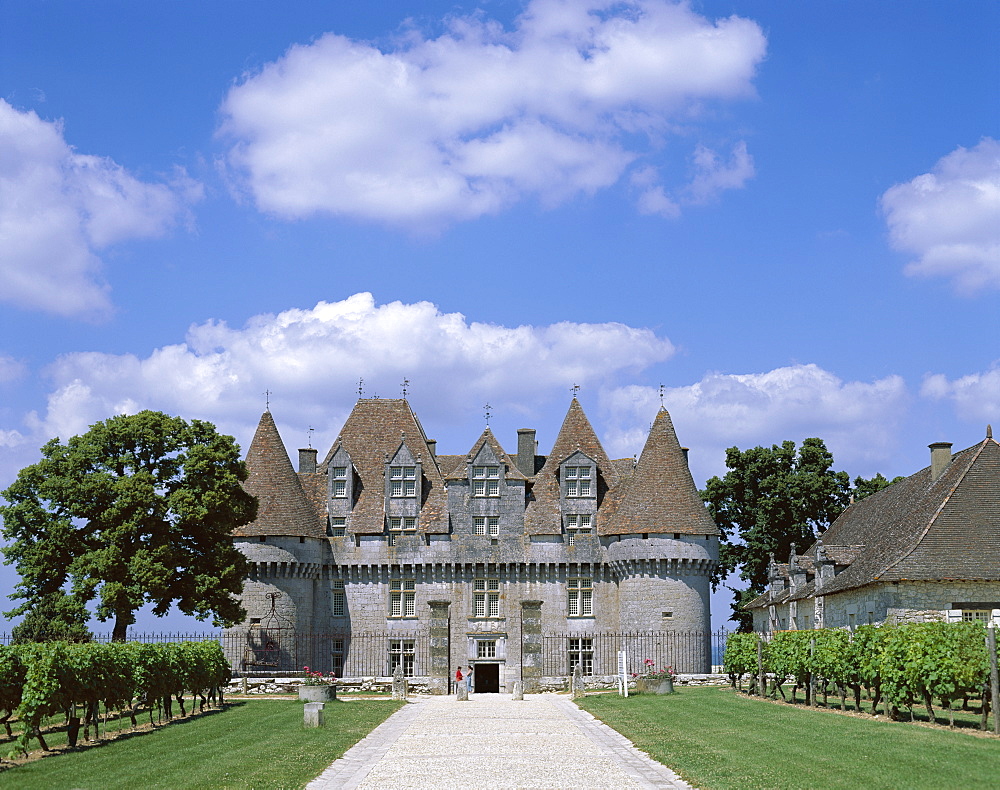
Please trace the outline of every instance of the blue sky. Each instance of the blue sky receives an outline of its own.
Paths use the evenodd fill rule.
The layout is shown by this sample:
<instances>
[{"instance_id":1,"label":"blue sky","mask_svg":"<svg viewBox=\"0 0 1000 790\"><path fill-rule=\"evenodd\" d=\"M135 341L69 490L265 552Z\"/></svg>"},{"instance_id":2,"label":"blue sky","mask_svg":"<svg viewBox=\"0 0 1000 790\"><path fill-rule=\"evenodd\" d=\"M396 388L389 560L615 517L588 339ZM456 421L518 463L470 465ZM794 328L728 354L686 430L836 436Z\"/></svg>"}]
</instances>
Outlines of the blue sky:
<instances>
[{"instance_id":1,"label":"blue sky","mask_svg":"<svg viewBox=\"0 0 1000 790\"><path fill-rule=\"evenodd\" d=\"M169 2L10 2L0 5L0 488L53 436L67 437L116 412L150 408L213 421L246 447L270 389L273 413L289 447L330 445L364 381L365 395L397 396L405 376L411 402L442 452L465 453L483 427L483 405L491 404L493 430L512 449L518 427L534 427L546 453L574 387L611 455L638 453L663 391L698 484L724 470L724 449L821 436L850 475L909 474L927 464L927 443L944 439L966 448L1000 419L997 291L1000 280L1000 6L991 2L629 2L317 3ZM14 576L3 569L0 594L9 593ZM715 610L717 626L728 612L724 596Z\"/></svg>"}]
</instances>

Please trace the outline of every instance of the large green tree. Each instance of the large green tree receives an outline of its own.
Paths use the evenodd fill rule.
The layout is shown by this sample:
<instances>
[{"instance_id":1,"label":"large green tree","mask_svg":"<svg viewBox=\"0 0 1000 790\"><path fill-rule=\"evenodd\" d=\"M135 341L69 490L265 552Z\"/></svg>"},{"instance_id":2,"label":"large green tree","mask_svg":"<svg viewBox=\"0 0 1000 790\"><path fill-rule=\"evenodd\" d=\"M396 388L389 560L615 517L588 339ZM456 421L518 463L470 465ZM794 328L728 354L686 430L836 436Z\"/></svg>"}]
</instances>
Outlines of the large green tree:
<instances>
[{"instance_id":1,"label":"large green tree","mask_svg":"<svg viewBox=\"0 0 1000 790\"><path fill-rule=\"evenodd\" d=\"M737 569L746 589L734 590L733 619L740 623L740 630L751 630L753 617L741 607L764 592L768 582L768 559L772 553L779 562L787 561L793 543L801 552L815 541L847 506L852 496L866 496L891 483L880 474L868 481L857 477L854 488L847 473L832 470L834 458L820 438L807 438L798 449L792 440L768 447L756 447L742 451L736 447L728 448L726 458L727 474L709 479L702 495L722 534L720 565L713 580L715 586Z\"/></svg>"},{"instance_id":2,"label":"large green tree","mask_svg":"<svg viewBox=\"0 0 1000 790\"><path fill-rule=\"evenodd\" d=\"M25 615L24 619L12 629L12 644L34 642L64 641L73 642L88 642L93 637L87 625L90 616L85 604L60 590L41 597Z\"/></svg>"},{"instance_id":3,"label":"large green tree","mask_svg":"<svg viewBox=\"0 0 1000 790\"><path fill-rule=\"evenodd\" d=\"M21 578L12 597L25 601L7 616L25 615L62 590L81 604L95 600L98 620L114 619L113 639L123 641L139 607L152 602L154 614L165 615L173 603L183 612L222 626L240 621L245 615L235 595L240 592L249 564L232 543L232 530L256 518L256 500L240 486L248 474L233 437L220 435L209 422L183 420L150 410L133 415L117 416L92 426L89 431L62 444L57 438L42 447L42 460L22 470L13 484L1 494L9 505L0 508L4 536L12 543L3 549L6 564L15 564Z\"/></svg>"}]
</instances>

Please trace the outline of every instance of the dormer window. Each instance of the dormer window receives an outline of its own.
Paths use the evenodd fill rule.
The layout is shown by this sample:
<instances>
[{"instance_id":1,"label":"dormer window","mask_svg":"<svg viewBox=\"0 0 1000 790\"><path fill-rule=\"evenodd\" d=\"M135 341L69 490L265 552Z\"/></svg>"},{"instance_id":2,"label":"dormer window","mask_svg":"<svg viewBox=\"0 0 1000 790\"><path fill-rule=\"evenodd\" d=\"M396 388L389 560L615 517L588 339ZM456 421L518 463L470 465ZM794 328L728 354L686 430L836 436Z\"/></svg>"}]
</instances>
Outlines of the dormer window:
<instances>
[{"instance_id":1,"label":"dormer window","mask_svg":"<svg viewBox=\"0 0 1000 790\"><path fill-rule=\"evenodd\" d=\"M394 466L390 468L390 495L393 497L415 497L416 491L416 466Z\"/></svg>"},{"instance_id":2,"label":"dormer window","mask_svg":"<svg viewBox=\"0 0 1000 790\"><path fill-rule=\"evenodd\" d=\"M472 467L472 492L474 497L498 497L500 492L499 490L500 474L499 465L476 465Z\"/></svg>"},{"instance_id":3,"label":"dormer window","mask_svg":"<svg viewBox=\"0 0 1000 790\"><path fill-rule=\"evenodd\" d=\"M593 495L592 478L592 468L589 466L564 466L565 492L566 497L590 497Z\"/></svg>"},{"instance_id":4,"label":"dormer window","mask_svg":"<svg viewBox=\"0 0 1000 790\"><path fill-rule=\"evenodd\" d=\"M417 519L414 517L391 517L388 519L390 532L411 532L416 530L417 526Z\"/></svg>"},{"instance_id":5,"label":"dormer window","mask_svg":"<svg viewBox=\"0 0 1000 790\"><path fill-rule=\"evenodd\" d=\"M347 498L347 467L341 466L336 467L330 467L331 485L331 496L335 498Z\"/></svg>"},{"instance_id":6,"label":"dormer window","mask_svg":"<svg viewBox=\"0 0 1000 790\"><path fill-rule=\"evenodd\" d=\"M576 537L581 534L589 534L592 530L592 516L589 514L571 514L566 516L566 532L568 545L574 545L576 541Z\"/></svg>"}]
</instances>

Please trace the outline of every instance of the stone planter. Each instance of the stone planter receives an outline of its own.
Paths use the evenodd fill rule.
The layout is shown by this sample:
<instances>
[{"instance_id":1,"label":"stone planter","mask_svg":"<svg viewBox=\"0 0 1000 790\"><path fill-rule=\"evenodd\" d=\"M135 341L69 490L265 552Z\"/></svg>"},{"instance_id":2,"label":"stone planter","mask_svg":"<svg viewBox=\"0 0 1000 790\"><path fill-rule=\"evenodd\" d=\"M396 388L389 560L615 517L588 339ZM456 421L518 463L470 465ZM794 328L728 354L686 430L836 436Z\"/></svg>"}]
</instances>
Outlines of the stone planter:
<instances>
[{"instance_id":1,"label":"stone planter","mask_svg":"<svg viewBox=\"0 0 1000 790\"><path fill-rule=\"evenodd\" d=\"M336 687L331 685L302 685L298 687L298 697L300 701L307 702L325 702L336 699Z\"/></svg>"},{"instance_id":2,"label":"stone planter","mask_svg":"<svg viewBox=\"0 0 1000 790\"><path fill-rule=\"evenodd\" d=\"M643 694L669 694L674 692L672 679L666 678L662 679L650 678L638 678L636 681L636 692Z\"/></svg>"}]
</instances>

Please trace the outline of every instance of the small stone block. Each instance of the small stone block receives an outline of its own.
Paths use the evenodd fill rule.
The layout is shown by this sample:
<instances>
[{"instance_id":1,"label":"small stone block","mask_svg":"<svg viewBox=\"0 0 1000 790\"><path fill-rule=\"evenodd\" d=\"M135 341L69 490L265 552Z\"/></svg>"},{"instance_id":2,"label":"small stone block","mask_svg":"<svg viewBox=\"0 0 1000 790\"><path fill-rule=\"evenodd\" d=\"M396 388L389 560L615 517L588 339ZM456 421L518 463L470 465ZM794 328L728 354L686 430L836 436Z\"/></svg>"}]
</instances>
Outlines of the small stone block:
<instances>
[{"instance_id":1,"label":"small stone block","mask_svg":"<svg viewBox=\"0 0 1000 790\"><path fill-rule=\"evenodd\" d=\"M458 701L468 701L468 691L467 687L464 682L458 684L456 696Z\"/></svg>"},{"instance_id":2,"label":"small stone block","mask_svg":"<svg viewBox=\"0 0 1000 790\"><path fill-rule=\"evenodd\" d=\"M312 702L304 704L304 726L308 728L324 727L324 711L325 703L317 702Z\"/></svg>"},{"instance_id":3,"label":"small stone block","mask_svg":"<svg viewBox=\"0 0 1000 790\"><path fill-rule=\"evenodd\" d=\"M523 685L522 681L515 681L513 685L512 699L516 701L523 701Z\"/></svg>"}]
</instances>

